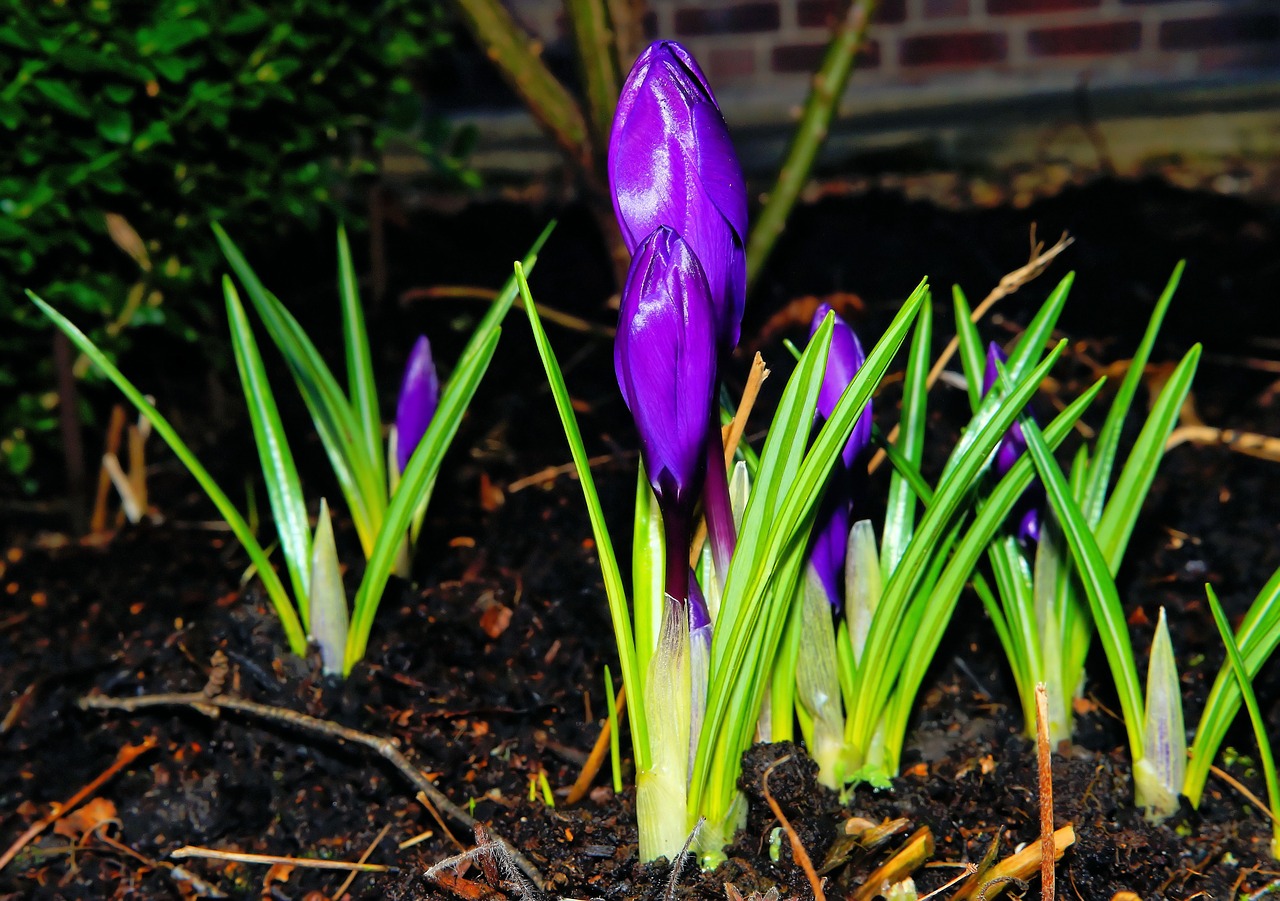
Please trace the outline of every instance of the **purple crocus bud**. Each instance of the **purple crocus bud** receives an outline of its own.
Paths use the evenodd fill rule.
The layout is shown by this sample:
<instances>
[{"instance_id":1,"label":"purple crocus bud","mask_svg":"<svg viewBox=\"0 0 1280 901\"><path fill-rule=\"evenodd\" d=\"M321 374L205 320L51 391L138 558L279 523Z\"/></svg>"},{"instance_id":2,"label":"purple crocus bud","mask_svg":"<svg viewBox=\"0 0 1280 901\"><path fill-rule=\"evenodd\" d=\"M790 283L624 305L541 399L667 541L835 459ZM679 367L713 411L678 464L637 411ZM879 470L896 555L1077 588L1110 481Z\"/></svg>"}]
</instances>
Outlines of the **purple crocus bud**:
<instances>
[{"instance_id":1,"label":"purple crocus bud","mask_svg":"<svg viewBox=\"0 0 1280 901\"><path fill-rule=\"evenodd\" d=\"M817 405L817 410L820 422L830 418L845 390L865 361L865 353L854 331L839 314L835 314L833 333ZM845 467L852 468L855 457L871 443L872 408L869 400L865 409L855 424L849 440L842 454ZM818 307L811 322L810 339L815 334L832 308L824 303Z\"/></svg>"},{"instance_id":2,"label":"purple crocus bud","mask_svg":"<svg viewBox=\"0 0 1280 901\"><path fill-rule=\"evenodd\" d=\"M854 491L857 480L855 465L858 455L870 444L872 421L871 405L869 401L854 426L851 435L831 476L814 526L810 562L832 606L839 603L844 582L844 570ZM830 347L817 405L817 418L819 424L831 416L845 390L865 361L865 354L852 328L836 313ZM816 312L811 324L810 338L819 328L832 308L823 303Z\"/></svg>"},{"instance_id":3,"label":"purple crocus bud","mask_svg":"<svg viewBox=\"0 0 1280 901\"><path fill-rule=\"evenodd\" d=\"M621 91L611 133L608 154L609 181L615 210L626 246L632 252L656 228L666 225L682 235L703 267L715 313L718 350L726 354L737 345L746 292L745 247L747 204L744 176L719 107L703 73L689 52L677 42L662 41L653 44L638 57Z\"/></svg>"},{"instance_id":4,"label":"purple crocus bud","mask_svg":"<svg viewBox=\"0 0 1280 901\"><path fill-rule=\"evenodd\" d=\"M690 246L671 228L659 227L642 242L634 255L622 295L618 332L614 348L615 370L620 389L637 426L644 463L669 531L678 525L669 520L673 514L686 521L691 514L701 486L716 371L714 318L705 275Z\"/></svg>"},{"instance_id":5,"label":"purple crocus bud","mask_svg":"<svg viewBox=\"0 0 1280 901\"><path fill-rule=\"evenodd\" d=\"M1000 441L996 451L995 470L997 477L1004 477L1027 449L1027 445L1021 425L1015 421ZM1038 542L1040 534L1040 526L1038 504L1024 496L1013 513L1018 519L1017 537L1022 541ZM996 342L991 342L988 347L982 390L983 397L990 391L999 377L999 367L1007 362L1007 356Z\"/></svg>"},{"instance_id":6,"label":"purple crocus bud","mask_svg":"<svg viewBox=\"0 0 1280 901\"><path fill-rule=\"evenodd\" d=\"M396 453L399 470L403 472L408 461L424 435L436 411L439 402L440 390L439 380L433 361L430 345L426 336L420 336L411 351L406 366L397 404L396 419Z\"/></svg>"}]
</instances>

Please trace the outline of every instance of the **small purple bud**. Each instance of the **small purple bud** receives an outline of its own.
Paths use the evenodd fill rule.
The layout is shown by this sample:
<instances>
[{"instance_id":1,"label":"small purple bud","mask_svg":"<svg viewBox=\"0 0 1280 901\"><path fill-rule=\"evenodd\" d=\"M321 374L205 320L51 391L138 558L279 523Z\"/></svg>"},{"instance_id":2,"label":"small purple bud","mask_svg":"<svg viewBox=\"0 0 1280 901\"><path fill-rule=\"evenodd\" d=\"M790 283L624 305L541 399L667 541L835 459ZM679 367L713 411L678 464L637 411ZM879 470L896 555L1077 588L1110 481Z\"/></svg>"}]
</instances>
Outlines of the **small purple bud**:
<instances>
[{"instance_id":1,"label":"small purple bud","mask_svg":"<svg viewBox=\"0 0 1280 901\"><path fill-rule=\"evenodd\" d=\"M845 390L865 361L865 353L855 333L842 317L836 313L827 362L817 404L818 422L823 422L831 416ZM851 468L857 455L871 443L872 408L869 400L866 407L856 423L842 455L845 468ZM810 338L816 333L828 313L833 312L829 305L823 303L816 311L811 323Z\"/></svg>"},{"instance_id":2,"label":"small purple bud","mask_svg":"<svg viewBox=\"0 0 1280 901\"><path fill-rule=\"evenodd\" d=\"M1017 538L1024 543L1038 543L1040 536L1040 521L1038 499L1042 491L1037 484L1015 505L1013 515L1018 519ZM1020 424L1015 421L1001 439L996 451L995 470L997 477L1004 477L1027 449L1025 435ZM1007 356L995 342L991 342L988 347L982 390L984 396L990 391L999 377L999 366L1007 362Z\"/></svg>"},{"instance_id":3,"label":"small purple bud","mask_svg":"<svg viewBox=\"0 0 1280 901\"><path fill-rule=\"evenodd\" d=\"M615 210L627 249L633 251L654 229L664 225L677 231L690 246L704 269L714 310L719 351L726 354L737 345L746 292L745 243L747 228L747 200L744 176L719 107L706 78L692 56L678 42L662 41L652 44L637 59L621 91L612 128L608 152L608 174Z\"/></svg>"},{"instance_id":4,"label":"small purple bud","mask_svg":"<svg viewBox=\"0 0 1280 901\"><path fill-rule=\"evenodd\" d=\"M623 397L636 422L644 464L670 532L677 524L669 521L671 514L687 520L697 499L704 473L706 444L716 375L715 324L706 278L691 248L669 227L660 227L647 237L634 254L622 297L618 331L614 348L615 371Z\"/></svg>"},{"instance_id":5,"label":"small purple bud","mask_svg":"<svg viewBox=\"0 0 1280 901\"><path fill-rule=\"evenodd\" d=\"M419 336L408 358L397 404L396 421L397 463L401 473L424 435L437 409L440 395L439 381L433 361L430 345L426 336Z\"/></svg>"},{"instance_id":6,"label":"small purple bud","mask_svg":"<svg viewBox=\"0 0 1280 901\"><path fill-rule=\"evenodd\" d=\"M1016 421L1001 439L996 452L996 474L1001 477L1007 473L1026 450L1027 444L1021 427ZM984 373L982 392L984 396L990 391L999 377L998 365L1003 365L1007 360L1007 356L995 342L991 342L988 347L986 365Z\"/></svg>"},{"instance_id":7,"label":"small purple bud","mask_svg":"<svg viewBox=\"0 0 1280 901\"><path fill-rule=\"evenodd\" d=\"M859 454L871 443L872 407L869 402L855 424L841 456L841 462L833 470L814 526L810 562L833 606L840 603L855 483L854 465ZM852 328L836 313L826 367L819 393L816 418L820 424L831 416L845 390L865 361L865 354ZM819 328L832 308L823 303L816 312L811 324L810 338Z\"/></svg>"}]
</instances>

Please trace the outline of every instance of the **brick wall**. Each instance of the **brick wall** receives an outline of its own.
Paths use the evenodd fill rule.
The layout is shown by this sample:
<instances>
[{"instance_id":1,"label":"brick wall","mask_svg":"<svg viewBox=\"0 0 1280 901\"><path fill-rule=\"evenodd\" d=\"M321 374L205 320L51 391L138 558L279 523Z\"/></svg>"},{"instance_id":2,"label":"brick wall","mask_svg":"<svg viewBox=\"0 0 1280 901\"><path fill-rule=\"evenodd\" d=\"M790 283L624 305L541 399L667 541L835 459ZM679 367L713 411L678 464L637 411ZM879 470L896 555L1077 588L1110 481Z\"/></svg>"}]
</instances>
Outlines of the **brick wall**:
<instances>
[{"instance_id":1,"label":"brick wall","mask_svg":"<svg viewBox=\"0 0 1280 901\"><path fill-rule=\"evenodd\" d=\"M1005 170L1056 161L1078 168L1136 174L1173 155L1234 165L1245 159L1280 160L1280 0L881 0L867 43L824 147L819 170L834 171L859 158L878 172L905 164ZM776 170L834 23L846 12L848 0L648 0L650 35L675 38L689 46L709 73L747 170L763 177ZM547 177L559 164L556 152L517 106L488 106L471 91L466 116L480 126L481 140L474 162L483 169ZM504 0L541 43L545 57L558 74L572 79L574 68L560 0Z\"/></svg>"},{"instance_id":2,"label":"brick wall","mask_svg":"<svg viewBox=\"0 0 1280 901\"><path fill-rule=\"evenodd\" d=\"M1094 84L1182 81L1233 72L1280 71L1280 0L882 0L854 81L864 95L924 90L934 94L963 90L970 95L984 83L1017 81L1022 86L1065 84L1086 77ZM821 60L832 25L847 9L847 0L649 0L654 34L678 39L690 46L728 106L795 102L805 94L808 75ZM514 11L550 46L565 46L558 0L510 0Z\"/></svg>"}]
</instances>

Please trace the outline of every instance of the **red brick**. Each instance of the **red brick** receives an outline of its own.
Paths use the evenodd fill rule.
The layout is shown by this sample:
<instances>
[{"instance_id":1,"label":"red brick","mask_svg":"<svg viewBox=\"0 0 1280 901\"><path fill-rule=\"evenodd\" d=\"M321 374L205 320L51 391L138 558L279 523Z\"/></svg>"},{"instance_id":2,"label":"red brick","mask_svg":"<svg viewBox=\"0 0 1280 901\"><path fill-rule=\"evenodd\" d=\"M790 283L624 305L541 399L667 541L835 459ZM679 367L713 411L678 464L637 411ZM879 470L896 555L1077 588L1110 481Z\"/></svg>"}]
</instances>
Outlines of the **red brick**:
<instances>
[{"instance_id":1,"label":"red brick","mask_svg":"<svg viewBox=\"0 0 1280 901\"><path fill-rule=\"evenodd\" d=\"M904 66L975 66L1004 60L1007 55L1007 39L1004 34L995 32L960 32L919 36L903 39L900 44L899 57Z\"/></svg>"},{"instance_id":2,"label":"red brick","mask_svg":"<svg viewBox=\"0 0 1280 901\"><path fill-rule=\"evenodd\" d=\"M1137 50L1141 42L1141 22L1129 21L1054 28L1032 29L1028 35L1028 46L1031 53L1038 56L1071 56L1115 54Z\"/></svg>"},{"instance_id":3,"label":"red brick","mask_svg":"<svg viewBox=\"0 0 1280 901\"><path fill-rule=\"evenodd\" d=\"M678 35L700 35L734 33L752 33L778 30L780 24L779 7L775 2L754 2L719 8L689 8L676 10L675 28Z\"/></svg>"},{"instance_id":4,"label":"red brick","mask_svg":"<svg viewBox=\"0 0 1280 901\"><path fill-rule=\"evenodd\" d=\"M988 12L996 15L1058 12L1098 7L1101 0L988 0Z\"/></svg>"},{"instance_id":5,"label":"red brick","mask_svg":"<svg viewBox=\"0 0 1280 901\"><path fill-rule=\"evenodd\" d=\"M771 68L777 73L812 73L822 64L827 48L827 43L814 43L812 44L799 44L781 45L774 48L771 55ZM858 69L870 69L878 67L880 62L879 42L869 40L859 51L855 64Z\"/></svg>"},{"instance_id":6,"label":"red brick","mask_svg":"<svg viewBox=\"0 0 1280 901\"><path fill-rule=\"evenodd\" d=\"M830 28L843 19L847 12L850 4L849 0L800 0L797 6L797 22L802 27ZM906 20L906 0L881 0L873 16L872 22L882 24L897 24Z\"/></svg>"},{"instance_id":7,"label":"red brick","mask_svg":"<svg viewBox=\"0 0 1280 901\"><path fill-rule=\"evenodd\" d=\"M1280 16L1267 14L1249 15L1226 15L1193 19L1174 20L1161 23L1159 31L1159 43L1161 48L1167 50L1193 50L1247 43L1270 42L1280 40Z\"/></svg>"},{"instance_id":8,"label":"red brick","mask_svg":"<svg viewBox=\"0 0 1280 901\"><path fill-rule=\"evenodd\" d=\"M717 84L732 80L746 78L755 73L755 53L749 48L722 48L711 50L706 56L707 72L712 81Z\"/></svg>"},{"instance_id":9,"label":"red brick","mask_svg":"<svg viewBox=\"0 0 1280 901\"><path fill-rule=\"evenodd\" d=\"M923 11L925 17L930 19L939 18L962 17L969 15L970 7L969 0L924 0Z\"/></svg>"}]
</instances>

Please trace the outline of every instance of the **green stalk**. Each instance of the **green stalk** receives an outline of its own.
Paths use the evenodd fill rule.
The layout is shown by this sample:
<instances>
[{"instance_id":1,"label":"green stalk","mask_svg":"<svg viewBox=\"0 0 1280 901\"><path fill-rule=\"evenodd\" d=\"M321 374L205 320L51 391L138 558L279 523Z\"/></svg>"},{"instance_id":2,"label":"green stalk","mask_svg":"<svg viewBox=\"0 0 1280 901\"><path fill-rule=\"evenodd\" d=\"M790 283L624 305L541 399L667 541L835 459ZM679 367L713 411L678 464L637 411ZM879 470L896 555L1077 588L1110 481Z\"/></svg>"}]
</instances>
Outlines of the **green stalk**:
<instances>
[{"instance_id":1,"label":"green stalk","mask_svg":"<svg viewBox=\"0 0 1280 901\"><path fill-rule=\"evenodd\" d=\"M535 341L570 448L586 503L599 558L624 685L630 701L627 706L637 773L645 771L650 767L650 743L645 711L647 686L641 677L624 584L595 485L587 455L562 372L542 325L525 280L523 267L517 262L515 269L516 277Z\"/></svg>"},{"instance_id":2,"label":"green stalk","mask_svg":"<svg viewBox=\"0 0 1280 901\"><path fill-rule=\"evenodd\" d=\"M609 5L604 0L565 0L564 7L574 41L586 96L590 120L597 146L603 147L607 145L617 100L622 85L621 64Z\"/></svg>"},{"instance_id":3,"label":"green stalk","mask_svg":"<svg viewBox=\"0 0 1280 901\"><path fill-rule=\"evenodd\" d=\"M453 0L453 5L467 28L506 81L539 123L565 152L587 173L593 172L592 155L586 119L574 98L549 70L537 52L538 45L515 20L499 0Z\"/></svg>"},{"instance_id":4,"label":"green stalk","mask_svg":"<svg viewBox=\"0 0 1280 901\"><path fill-rule=\"evenodd\" d=\"M878 0L853 0L845 17L832 37L822 64L813 77L811 88L791 146L779 172L777 180L750 234L746 250L748 290L755 284L806 182L818 153L827 137L830 125L854 67L858 50L863 46L867 29Z\"/></svg>"},{"instance_id":5,"label":"green stalk","mask_svg":"<svg viewBox=\"0 0 1280 901\"><path fill-rule=\"evenodd\" d=\"M204 490L247 553L280 620L292 652L300 656L306 654L307 640L294 605L266 553L242 515L168 421L114 365L91 340L69 320L32 292L26 294L41 310L116 386L149 422Z\"/></svg>"},{"instance_id":6,"label":"green stalk","mask_svg":"<svg viewBox=\"0 0 1280 901\"><path fill-rule=\"evenodd\" d=\"M1225 645L1229 663L1249 714L1259 751L1260 761L1268 791L1273 837L1271 850L1273 858L1280 859L1280 782L1270 741L1266 733L1264 720L1252 685L1251 678L1234 638L1222 607L1211 585L1206 584L1207 596L1215 622Z\"/></svg>"}]
</instances>

